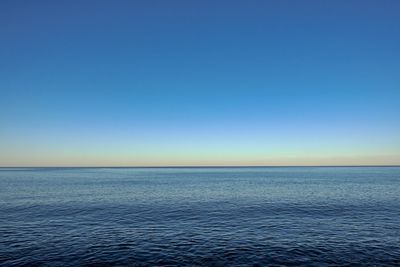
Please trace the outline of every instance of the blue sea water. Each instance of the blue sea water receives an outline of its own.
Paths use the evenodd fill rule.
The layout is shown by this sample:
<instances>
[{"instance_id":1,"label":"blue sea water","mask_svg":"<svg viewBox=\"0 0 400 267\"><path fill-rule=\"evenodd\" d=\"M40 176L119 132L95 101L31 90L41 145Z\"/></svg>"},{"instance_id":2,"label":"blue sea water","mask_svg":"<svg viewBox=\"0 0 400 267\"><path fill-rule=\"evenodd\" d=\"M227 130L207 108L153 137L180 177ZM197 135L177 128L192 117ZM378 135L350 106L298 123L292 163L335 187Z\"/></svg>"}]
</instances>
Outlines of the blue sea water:
<instances>
[{"instance_id":1,"label":"blue sea water","mask_svg":"<svg viewBox=\"0 0 400 267\"><path fill-rule=\"evenodd\" d=\"M247 266L338 266L400 266L400 167L262 167L255 168L7 168L0 169L0 266Z\"/></svg>"}]
</instances>

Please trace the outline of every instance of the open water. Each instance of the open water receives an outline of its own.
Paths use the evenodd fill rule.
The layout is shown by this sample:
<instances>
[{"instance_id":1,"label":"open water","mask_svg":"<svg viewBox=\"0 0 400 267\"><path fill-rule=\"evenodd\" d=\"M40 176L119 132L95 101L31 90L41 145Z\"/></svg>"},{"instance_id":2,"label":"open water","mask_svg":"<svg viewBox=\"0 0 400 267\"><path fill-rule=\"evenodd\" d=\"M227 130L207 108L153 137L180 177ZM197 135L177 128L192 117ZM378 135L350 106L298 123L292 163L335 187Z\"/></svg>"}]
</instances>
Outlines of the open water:
<instances>
[{"instance_id":1,"label":"open water","mask_svg":"<svg viewBox=\"0 0 400 267\"><path fill-rule=\"evenodd\" d=\"M400 167L259 167L254 168L0 168L0 266L255 266L400 266Z\"/></svg>"}]
</instances>

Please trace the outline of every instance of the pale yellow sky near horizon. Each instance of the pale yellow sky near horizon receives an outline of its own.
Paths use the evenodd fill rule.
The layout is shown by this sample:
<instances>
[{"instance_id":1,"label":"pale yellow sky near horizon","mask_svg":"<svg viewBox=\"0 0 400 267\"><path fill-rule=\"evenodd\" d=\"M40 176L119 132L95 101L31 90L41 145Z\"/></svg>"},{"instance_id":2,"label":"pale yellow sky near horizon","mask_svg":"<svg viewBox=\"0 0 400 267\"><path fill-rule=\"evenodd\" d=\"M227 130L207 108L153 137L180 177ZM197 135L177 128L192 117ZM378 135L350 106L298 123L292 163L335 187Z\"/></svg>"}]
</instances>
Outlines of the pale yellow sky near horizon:
<instances>
[{"instance_id":1,"label":"pale yellow sky near horizon","mask_svg":"<svg viewBox=\"0 0 400 267\"><path fill-rule=\"evenodd\" d=\"M212 158L202 157L193 158L189 157L179 157L166 159L159 156L125 157L127 158L117 157L108 157L104 156L98 157L91 157L87 155L77 155L69 157L65 156L41 157L39 153L36 157L16 155L19 158L10 157L0 154L0 167L62 167L71 166L82 167L86 166L93 167L131 167L172 166L330 166L377 165L400 165L400 154L356 156L322 156L318 157L308 156L296 156L260 157L252 159L243 159L232 157L223 158L219 157Z\"/></svg>"}]
</instances>

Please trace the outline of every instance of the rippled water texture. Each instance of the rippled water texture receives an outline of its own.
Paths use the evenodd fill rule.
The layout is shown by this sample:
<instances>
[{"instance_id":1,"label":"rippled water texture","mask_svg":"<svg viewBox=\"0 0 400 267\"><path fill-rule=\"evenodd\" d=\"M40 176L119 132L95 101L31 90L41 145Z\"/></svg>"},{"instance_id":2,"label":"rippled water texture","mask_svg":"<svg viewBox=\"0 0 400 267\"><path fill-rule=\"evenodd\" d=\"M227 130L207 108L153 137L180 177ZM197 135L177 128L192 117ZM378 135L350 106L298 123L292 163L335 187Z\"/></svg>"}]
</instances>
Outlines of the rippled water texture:
<instances>
[{"instance_id":1,"label":"rippled water texture","mask_svg":"<svg viewBox=\"0 0 400 267\"><path fill-rule=\"evenodd\" d=\"M361 265L400 266L400 167L339 167L335 168L319 167L283 168L273 167L266 168L102 168L0 169L0 262L2 266L91 266L124 265L137 266L238 266L301 265L327 266L336 265Z\"/></svg>"}]
</instances>

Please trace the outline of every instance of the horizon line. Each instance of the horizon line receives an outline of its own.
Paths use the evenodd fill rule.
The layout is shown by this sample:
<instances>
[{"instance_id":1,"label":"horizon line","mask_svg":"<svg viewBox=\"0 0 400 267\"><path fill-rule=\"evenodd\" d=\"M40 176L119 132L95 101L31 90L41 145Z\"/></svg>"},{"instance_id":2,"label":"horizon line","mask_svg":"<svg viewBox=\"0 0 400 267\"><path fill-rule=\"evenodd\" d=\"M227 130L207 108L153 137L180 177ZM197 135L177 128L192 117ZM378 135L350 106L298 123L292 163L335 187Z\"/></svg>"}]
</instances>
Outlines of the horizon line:
<instances>
[{"instance_id":1,"label":"horizon line","mask_svg":"<svg viewBox=\"0 0 400 267\"><path fill-rule=\"evenodd\" d=\"M169 168L270 168L289 167L293 168L298 167L400 167L400 164L390 165L381 165L377 164L375 165L368 164L364 165L183 165L161 166L163 165L157 166L158 165L150 166L0 166L0 169L19 168L111 168Z\"/></svg>"}]
</instances>

